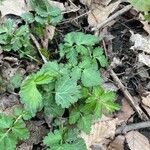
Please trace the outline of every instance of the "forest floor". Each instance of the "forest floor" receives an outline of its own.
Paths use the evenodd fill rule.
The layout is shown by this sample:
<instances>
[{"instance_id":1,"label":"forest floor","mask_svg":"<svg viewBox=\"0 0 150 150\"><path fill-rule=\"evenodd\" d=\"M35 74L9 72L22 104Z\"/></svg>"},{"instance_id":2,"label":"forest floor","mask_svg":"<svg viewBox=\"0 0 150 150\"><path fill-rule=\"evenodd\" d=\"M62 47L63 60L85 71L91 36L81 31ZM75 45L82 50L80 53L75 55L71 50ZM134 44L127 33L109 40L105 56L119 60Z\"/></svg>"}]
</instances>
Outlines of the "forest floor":
<instances>
[{"instance_id":1,"label":"forest floor","mask_svg":"<svg viewBox=\"0 0 150 150\"><path fill-rule=\"evenodd\" d=\"M81 31L81 32L93 34L101 38L99 44L104 50L106 56L109 61L109 64L107 68L100 70L103 78L103 87L108 90L111 90L117 93L116 101L120 106L120 110L115 112L112 115L105 113L101 119L92 125L92 132L88 135L82 135L89 150L150 150L150 67L150 26L148 22L143 20L143 15L125 0L119 0L112 2L114 0L55 0L54 5L60 8L64 12L64 16L60 23L54 28L51 27L50 31L51 41L48 48L50 52L57 48L59 42L60 43L66 34L72 31ZM19 101L18 88L12 90L11 82L10 82L17 71L22 74L23 78L28 74L37 71L40 65L35 61L30 61L26 59L20 59L16 53L12 52L4 52L0 51L0 111L5 112L9 114L11 109L16 105L19 105ZM49 123L47 126L47 118L45 119L42 112L38 112L36 116L27 123L31 134L30 139L17 145L17 150L39 150L44 149L42 144L43 135L47 134ZM16 22L20 22L20 14L22 10L16 5L10 5L13 6L9 9L10 0L4 0L7 4L0 6L1 14L4 20L9 17L14 19ZM18 0L14 3L20 2ZM54 55L53 57L58 57Z\"/></svg>"}]
</instances>

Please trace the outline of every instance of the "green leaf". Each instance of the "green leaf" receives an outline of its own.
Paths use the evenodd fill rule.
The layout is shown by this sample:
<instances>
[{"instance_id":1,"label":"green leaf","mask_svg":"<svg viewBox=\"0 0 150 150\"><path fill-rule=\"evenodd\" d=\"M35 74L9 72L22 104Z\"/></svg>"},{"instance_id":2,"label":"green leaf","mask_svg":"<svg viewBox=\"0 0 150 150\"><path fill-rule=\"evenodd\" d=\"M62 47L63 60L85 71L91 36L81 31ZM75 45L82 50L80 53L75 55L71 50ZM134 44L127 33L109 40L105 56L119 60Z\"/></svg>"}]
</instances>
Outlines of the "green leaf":
<instances>
[{"instance_id":1,"label":"green leaf","mask_svg":"<svg viewBox=\"0 0 150 150\"><path fill-rule=\"evenodd\" d=\"M0 114L0 129L5 129L11 127L11 124L12 126L13 121L12 117L4 115L5 114Z\"/></svg>"},{"instance_id":2,"label":"green leaf","mask_svg":"<svg viewBox=\"0 0 150 150\"><path fill-rule=\"evenodd\" d=\"M106 67L108 65L107 60L103 53L103 49L99 47L98 47L94 49L93 52L93 57L98 60L100 64L102 67Z\"/></svg>"},{"instance_id":3,"label":"green leaf","mask_svg":"<svg viewBox=\"0 0 150 150\"><path fill-rule=\"evenodd\" d=\"M140 11L150 11L150 1L148 0L128 0L128 2L129 2L136 8Z\"/></svg>"},{"instance_id":4,"label":"green leaf","mask_svg":"<svg viewBox=\"0 0 150 150\"><path fill-rule=\"evenodd\" d=\"M69 116L69 124L74 124L79 120L80 116L80 111L78 109L75 109L71 110L71 112Z\"/></svg>"},{"instance_id":5,"label":"green leaf","mask_svg":"<svg viewBox=\"0 0 150 150\"><path fill-rule=\"evenodd\" d=\"M77 81L76 81L72 79L68 76L64 76L60 78L56 81L55 90L55 100L58 105L61 105L62 108L69 108L70 105L78 101L79 98L81 97L80 92L80 88L81 87L77 86Z\"/></svg>"},{"instance_id":6,"label":"green leaf","mask_svg":"<svg viewBox=\"0 0 150 150\"><path fill-rule=\"evenodd\" d=\"M21 101L24 105L25 103L25 106L26 110L30 111L33 115L38 111L38 109L42 108L43 104L42 100L42 96L38 90L35 83L33 82L30 83L28 82L24 84L23 85L21 88L20 93Z\"/></svg>"},{"instance_id":7,"label":"green leaf","mask_svg":"<svg viewBox=\"0 0 150 150\"><path fill-rule=\"evenodd\" d=\"M5 24L6 28L7 28L7 32L8 34L12 34L14 28L13 27L13 20L12 19L8 19Z\"/></svg>"},{"instance_id":8,"label":"green leaf","mask_svg":"<svg viewBox=\"0 0 150 150\"><path fill-rule=\"evenodd\" d=\"M34 21L34 17L32 13L28 12L21 15L21 16L25 22L29 23L33 23Z\"/></svg>"},{"instance_id":9,"label":"green leaf","mask_svg":"<svg viewBox=\"0 0 150 150\"><path fill-rule=\"evenodd\" d=\"M71 47L73 44L82 45L93 46L94 45L99 41L97 37L93 35L89 34L85 34L81 32L70 32L72 33L68 33L65 37L64 41L70 45Z\"/></svg>"},{"instance_id":10,"label":"green leaf","mask_svg":"<svg viewBox=\"0 0 150 150\"><path fill-rule=\"evenodd\" d=\"M62 139L62 135L61 131L57 130L55 130L53 134L53 132L48 133L48 135L44 138L43 142L46 146L51 147L55 145L59 145L59 144Z\"/></svg>"},{"instance_id":11,"label":"green leaf","mask_svg":"<svg viewBox=\"0 0 150 150\"><path fill-rule=\"evenodd\" d=\"M12 134L13 134L15 138L19 138L20 140L24 140L29 138L29 132L27 128L25 128L25 122L24 124L23 120L20 119L20 120L16 122L13 126L11 130L12 130Z\"/></svg>"},{"instance_id":12,"label":"green leaf","mask_svg":"<svg viewBox=\"0 0 150 150\"><path fill-rule=\"evenodd\" d=\"M16 36L23 36L27 34L25 33L29 33L29 29L27 25L22 25L21 27L16 30Z\"/></svg>"},{"instance_id":13,"label":"green leaf","mask_svg":"<svg viewBox=\"0 0 150 150\"><path fill-rule=\"evenodd\" d=\"M78 122L77 127L81 130L88 134L90 133L91 129L92 122L93 118L92 115L85 115L87 116L82 116L81 118Z\"/></svg>"},{"instance_id":14,"label":"green leaf","mask_svg":"<svg viewBox=\"0 0 150 150\"><path fill-rule=\"evenodd\" d=\"M100 73L98 70L93 69L93 67L89 68L87 68L83 70L82 74L81 79L82 82L85 87L90 87L100 85L101 82Z\"/></svg>"}]
</instances>

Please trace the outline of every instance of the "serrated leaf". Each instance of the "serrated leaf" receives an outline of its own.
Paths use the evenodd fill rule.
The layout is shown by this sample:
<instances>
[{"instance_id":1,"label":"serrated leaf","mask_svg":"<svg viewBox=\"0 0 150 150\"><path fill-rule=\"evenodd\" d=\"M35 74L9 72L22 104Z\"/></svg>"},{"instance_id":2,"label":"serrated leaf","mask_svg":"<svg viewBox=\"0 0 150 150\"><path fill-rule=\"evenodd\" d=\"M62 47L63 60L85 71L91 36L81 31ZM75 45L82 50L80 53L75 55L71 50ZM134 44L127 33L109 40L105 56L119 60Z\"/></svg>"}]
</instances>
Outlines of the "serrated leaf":
<instances>
[{"instance_id":1,"label":"serrated leaf","mask_svg":"<svg viewBox=\"0 0 150 150\"><path fill-rule=\"evenodd\" d=\"M51 147L55 145L59 145L59 144L62 139L62 135L61 131L57 130L55 130L53 134L53 132L48 133L48 135L44 138L43 142L46 146Z\"/></svg>"},{"instance_id":2,"label":"serrated leaf","mask_svg":"<svg viewBox=\"0 0 150 150\"><path fill-rule=\"evenodd\" d=\"M77 109L73 109L70 114L69 117L69 124L74 124L79 120L80 116L80 111Z\"/></svg>"},{"instance_id":3,"label":"serrated leaf","mask_svg":"<svg viewBox=\"0 0 150 150\"><path fill-rule=\"evenodd\" d=\"M24 140L29 138L29 132L27 128L25 128L25 124L21 118L20 120L15 123L11 129L12 131L12 135L13 133L14 137L18 138L22 140Z\"/></svg>"},{"instance_id":4,"label":"serrated leaf","mask_svg":"<svg viewBox=\"0 0 150 150\"><path fill-rule=\"evenodd\" d=\"M62 108L67 108L72 104L78 101L78 100L81 96L80 93L79 89L80 91L80 87L78 86L77 85L77 81L76 81L72 79L68 76L64 76L62 77L56 81L55 90L55 100L58 105L61 105Z\"/></svg>"},{"instance_id":5,"label":"serrated leaf","mask_svg":"<svg viewBox=\"0 0 150 150\"><path fill-rule=\"evenodd\" d=\"M65 37L64 41L68 43L69 43L70 46L74 45L72 44L82 45L93 46L94 45L99 41L97 37L93 35L89 34L85 34L81 32L70 32L72 33L68 33Z\"/></svg>"},{"instance_id":6,"label":"serrated leaf","mask_svg":"<svg viewBox=\"0 0 150 150\"><path fill-rule=\"evenodd\" d=\"M93 57L98 60L100 64L102 67L106 67L108 65L107 60L103 53L103 49L99 47L98 47L94 49L93 52Z\"/></svg>"},{"instance_id":7,"label":"serrated leaf","mask_svg":"<svg viewBox=\"0 0 150 150\"><path fill-rule=\"evenodd\" d=\"M81 79L82 82L85 87L90 87L100 85L101 82L100 73L98 70L93 69L93 67L89 68L87 68L83 70L82 74Z\"/></svg>"},{"instance_id":8,"label":"serrated leaf","mask_svg":"<svg viewBox=\"0 0 150 150\"><path fill-rule=\"evenodd\" d=\"M92 115L85 115L87 116L82 116L80 120L78 121L77 126L78 128L88 134L90 133L91 129L92 122L93 118Z\"/></svg>"},{"instance_id":9,"label":"serrated leaf","mask_svg":"<svg viewBox=\"0 0 150 150\"><path fill-rule=\"evenodd\" d=\"M38 90L35 83L34 82L28 83L28 82L22 86L20 92L21 101L24 105L25 103L25 106L26 110L30 111L33 115L38 111L38 109L42 108L43 104L42 100L42 96Z\"/></svg>"},{"instance_id":10,"label":"serrated leaf","mask_svg":"<svg viewBox=\"0 0 150 150\"><path fill-rule=\"evenodd\" d=\"M13 118L9 116L3 115L5 114L0 114L0 129L5 129L11 127L11 126L13 122Z\"/></svg>"},{"instance_id":11,"label":"serrated leaf","mask_svg":"<svg viewBox=\"0 0 150 150\"><path fill-rule=\"evenodd\" d=\"M21 16L25 22L29 23L33 23L34 21L34 17L32 13L28 12L21 15Z\"/></svg>"}]
</instances>

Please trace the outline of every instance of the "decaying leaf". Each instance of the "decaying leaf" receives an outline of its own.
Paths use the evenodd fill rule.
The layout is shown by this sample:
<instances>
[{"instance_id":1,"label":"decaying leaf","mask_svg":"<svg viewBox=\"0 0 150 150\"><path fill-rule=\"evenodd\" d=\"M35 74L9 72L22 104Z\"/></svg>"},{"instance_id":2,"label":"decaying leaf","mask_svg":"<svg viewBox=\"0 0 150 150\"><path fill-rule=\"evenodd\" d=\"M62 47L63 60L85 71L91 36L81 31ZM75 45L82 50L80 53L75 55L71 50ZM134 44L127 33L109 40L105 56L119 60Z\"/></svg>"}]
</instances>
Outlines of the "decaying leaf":
<instances>
[{"instance_id":1,"label":"decaying leaf","mask_svg":"<svg viewBox=\"0 0 150 150\"><path fill-rule=\"evenodd\" d=\"M93 124L91 128L92 129L89 135L86 134L82 132L80 136L84 139L87 146L88 150L90 150L92 145L99 145L100 147L104 147L104 144L108 144L107 142L107 138L113 138L115 134L116 127L118 120L119 119L115 119L103 116L101 120L94 123Z\"/></svg>"},{"instance_id":2,"label":"decaying leaf","mask_svg":"<svg viewBox=\"0 0 150 150\"><path fill-rule=\"evenodd\" d=\"M143 135L137 131L130 131L132 132L128 132L126 136L126 140L130 149L131 150L150 150L150 144L148 139Z\"/></svg>"},{"instance_id":3,"label":"decaying leaf","mask_svg":"<svg viewBox=\"0 0 150 150\"><path fill-rule=\"evenodd\" d=\"M142 101L144 105L150 107L150 91L146 97L142 97Z\"/></svg>"},{"instance_id":4,"label":"decaying leaf","mask_svg":"<svg viewBox=\"0 0 150 150\"><path fill-rule=\"evenodd\" d=\"M116 2L111 4L107 6L101 5L96 6L98 5L96 4L97 5L93 4L92 4L91 8L95 8L90 12L92 13L89 13L88 18L88 22L90 26L97 26L97 24L101 23L106 20L111 13L117 8L120 2L118 1Z\"/></svg>"},{"instance_id":5,"label":"decaying leaf","mask_svg":"<svg viewBox=\"0 0 150 150\"><path fill-rule=\"evenodd\" d=\"M122 103L121 109L117 115L117 117L120 123L125 122L127 122L129 118L130 118L133 113L134 115L134 111L125 98L124 100L123 98Z\"/></svg>"},{"instance_id":6,"label":"decaying leaf","mask_svg":"<svg viewBox=\"0 0 150 150\"><path fill-rule=\"evenodd\" d=\"M144 64L149 67L150 67L150 55L143 54L139 54L138 59L140 60L138 61Z\"/></svg>"},{"instance_id":7,"label":"decaying leaf","mask_svg":"<svg viewBox=\"0 0 150 150\"><path fill-rule=\"evenodd\" d=\"M11 107L17 104L19 104L19 99L16 95L10 94L9 96L5 95L1 95L0 98L0 109L4 110L9 107Z\"/></svg>"},{"instance_id":8,"label":"decaying leaf","mask_svg":"<svg viewBox=\"0 0 150 150\"><path fill-rule=\"evenodd\" d=\"M131 49L136 50L142 50L142 51L147 53L150 54L150 36L145 36L145 37L139 34L133 34L133 32L130 39L134 44L131 48Z\"/></svg>"},{"instance_id":9,"label":"decaying leaf","mask_svg":"<svg viewBox=\"0 0 150 150\"><path fill-rule=\"evenodd\" d=\"M8 14L11 14L19 16L23 13L27 12L27 6L24 0L14 0L16 1L12 0L4 0L0 6L0 9L2 17Z\"/></svg>"},{"instance_id":10,"label":"decaying leaf","mask_svg":"<svg viewBox=\"0 0 150 150\"><path fill-rule=\"evenodd\" d=\"M125 136L120 135L116 137L109 145L108 149L106 150L124 150L124 146Z\"/></svg>"},{"instance_id":11,"label":"decaying leaf","mask_svg":"<svg viewBox=\"0 0 150 150\"><path fill-rule=\"evenodd\" d=\"M16 148L16 150L32 150L33 146L34 145L30 144L23 142L25 143L23 143Z\"/></svg>"}]
</instances>

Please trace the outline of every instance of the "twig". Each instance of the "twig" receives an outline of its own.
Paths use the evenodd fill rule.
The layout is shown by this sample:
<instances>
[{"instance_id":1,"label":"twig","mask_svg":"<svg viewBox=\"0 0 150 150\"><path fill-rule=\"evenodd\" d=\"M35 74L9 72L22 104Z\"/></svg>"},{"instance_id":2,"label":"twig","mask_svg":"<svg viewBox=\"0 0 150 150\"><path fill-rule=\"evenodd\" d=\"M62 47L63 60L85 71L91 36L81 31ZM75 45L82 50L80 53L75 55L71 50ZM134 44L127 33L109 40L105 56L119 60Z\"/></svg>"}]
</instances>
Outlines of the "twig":
<instances>
[{"instance_id":1,"label":"twig","mask_svg":"<svg viewBox=\"0 0 150 150\"><path fill-rule=\"evenodd\" d=\"M148 118L144 112L142 110L137 103L136 104L134 99L128 91L121 82L120 80L112 69L110 67L110 72L113 79L116 83L116 84L120 89L123 93L125 97L128 101L129 103L138 114L141 119L148 120Z\"/></svg>"},{"instance_id":2,"label":"twig","mask_svg":"<svg viewBox=\"0 0 150 150\"><path fill-rule=\"evenodd\" d=\"M129 125L125 125L127 126L123 125L118 128L117 127L116 134L116 135L120 134L124 134L128 132L128 131L140 129L145 128L150 128L150 121L145 121L147 122L136 123Z\"/></svg>"},{"instance_id":3,"label":"twig","mask_svg":"<svg viewBox=\"0 0 150 150\"><path fill-rule=\"evenodd\" d=\"M33 42L37 48L39 53L42 58L45 64L47 62L46 58L42 55L41 51L41 47L39 43L36 38L35 38L33 34L30 33L30 36Z\"/></svg>"},{"instance_id":4,"label":"twig","mask_svg":"<svg viewBox=\"0 0 150 150\"><path fill-rule=\"evenodd\" d=\"M124 13L130 10L132 7L133 6L130 5L126 6L122 9L118 11L114 14L101 23L97 25L97 26L92 28L92 31L95 31L101 28L111 21L113 20Z\"/></svg>"}]
</instances>

